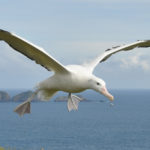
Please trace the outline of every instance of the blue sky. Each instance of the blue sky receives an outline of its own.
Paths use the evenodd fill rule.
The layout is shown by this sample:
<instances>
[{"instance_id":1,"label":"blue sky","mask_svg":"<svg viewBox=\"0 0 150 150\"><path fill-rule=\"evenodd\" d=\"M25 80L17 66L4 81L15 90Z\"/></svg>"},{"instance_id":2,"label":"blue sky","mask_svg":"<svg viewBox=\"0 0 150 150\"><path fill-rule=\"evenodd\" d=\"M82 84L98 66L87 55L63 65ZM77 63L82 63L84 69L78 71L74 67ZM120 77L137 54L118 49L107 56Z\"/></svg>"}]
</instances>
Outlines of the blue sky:
<instances>
[{"instance_id":1,"label":"blue sky","mask_svg":"<svg viewBox=\"0 0 150 150\"><path fill-rule=\"evenodd\" d=\"M150 39L150 33L149 29L150 25L150 0L127 0L123 1L119 0L43 0L45 1L37 0L26 0L22 1L18 0L1 0L0 11L0 28L11 31L24 38L43 48L63 64L79 64L95 57L106 49L119 44L124 44L144 39ZM99 77L105 80L108 87L111 88L150 88L150 48L145 49L136 49L132 51L119 53L113 56L108 60L97 67L94 73ZM14 51L8 46L2 42L0 44L0 89L8 89L25 88L30 89L35 86L39 82L49 77L51 73L28 59L22 55Z\"/></svg>"}]
</instances>

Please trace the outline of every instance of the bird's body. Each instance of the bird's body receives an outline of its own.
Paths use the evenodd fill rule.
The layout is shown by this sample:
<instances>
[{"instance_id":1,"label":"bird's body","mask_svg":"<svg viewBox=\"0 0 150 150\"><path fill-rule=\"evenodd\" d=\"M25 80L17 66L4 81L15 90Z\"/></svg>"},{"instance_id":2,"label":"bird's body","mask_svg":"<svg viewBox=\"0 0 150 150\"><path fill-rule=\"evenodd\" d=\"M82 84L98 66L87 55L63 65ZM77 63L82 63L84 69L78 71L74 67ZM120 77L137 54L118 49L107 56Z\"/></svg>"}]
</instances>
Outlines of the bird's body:
<instances>
[{"instance_id":1,"label":"bird's body","mask_svg":"<svg viewBox=\"0 0 150 150\"><path fill-rule=\"evenodd\" d=\"M69 70L70 68L70 73L60 74L55 74L47 79L43 81L36 86L36 89L40 90L44 90L45 89L50 91L53 90L58 91L62 91L70 93L78 93L83 91L89 88L88 85L89 74L84 67L76 65L65 66Z\"/></svg>"},{"instance_id":2,"label":"bird's body","mask_svg":"<svg viewBox=\"0 0 150 150\"><path fill-rule=\"evenodd\" d=\"M114 47L111 49L106 50L105 52L86 64L78 65L72 65L64 66L41 48L12 33L8 32L9 31L0 30L0 40L2 40L9 44L13 49L21 53L42 66L48 70L49 71L53 71L54 73L52 76L36 85L36 89L32 96L28 98L25 102L18 106L15 110L19 115L22 115L26 113L30 113L30 101L37 95L43 100L50 100L54 94L55 95L58 91L63 91L69 93L67 106L69 111L78 109L78 103L79 103L81 99L80 98L76 96L71 94L72 93L78 93L83 91L87 89L91 89L102 94L112 101L113 100L113 96L107 91L105 82L100 78L99 78L92 74L94 70L97 65L102 62L106 60L112 55L118 52L131 50L137 47L150 47L150 40L137 41L133 43L121 46Z\"/></svg>"}]
</instances>

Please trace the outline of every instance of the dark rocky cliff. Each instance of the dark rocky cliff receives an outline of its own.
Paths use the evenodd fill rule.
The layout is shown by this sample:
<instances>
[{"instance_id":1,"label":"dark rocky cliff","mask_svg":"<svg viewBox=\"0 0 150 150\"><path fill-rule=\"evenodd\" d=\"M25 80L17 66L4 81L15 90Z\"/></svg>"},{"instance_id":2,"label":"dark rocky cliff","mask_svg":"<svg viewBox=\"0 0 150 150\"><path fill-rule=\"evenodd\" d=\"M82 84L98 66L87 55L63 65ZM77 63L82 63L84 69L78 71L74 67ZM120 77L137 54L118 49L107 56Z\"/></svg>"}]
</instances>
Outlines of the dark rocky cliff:
<instances>
[{"instance_id":1,"label":"dark rocky cliff","mask_svg":"<svg viewBox=\"0 0 150 150\"><path fill-rule=\"evenodd\" d=\"M8 93L3 91L0 91L0 102L4 101L5 102L12 100L11 99Z\"/></svg>"},{"instance_id":2,"label":"dark rocky cliff","mask_svg":"<svg viewBox=\"0 0 150 150\"><path fill-rule=\"evenodd\" d=\"M11 101L16 102L22 102L26 101L29 97L32 97L30 96L34 93L31 91L25 91L27 92L22 92L22 93L15 95L17 96L12 97ZM40 101L36 96L32 101Z\"/></svg>"},{"instance_id":3,"label":"dark rocky cliff","mask_svg":"<svg viewBox=\"0 0 150 150\"><path fill-rule=\"evenodd\" d=\"M12 97L10 97L8 93L4 91L0 91L0 102L10 102L8 101L13 102L23 102L27 100L33 93L32 91L26 91L18 94ZM63 102L68 100L68 96L59 96L53 101L56 102ZM89 102L91 100L86 99L80 95L76 95L81 98L81 101ZM34 102L40 101L40 100L37 96L31 101Z\"/></svg>"}]
</instances>

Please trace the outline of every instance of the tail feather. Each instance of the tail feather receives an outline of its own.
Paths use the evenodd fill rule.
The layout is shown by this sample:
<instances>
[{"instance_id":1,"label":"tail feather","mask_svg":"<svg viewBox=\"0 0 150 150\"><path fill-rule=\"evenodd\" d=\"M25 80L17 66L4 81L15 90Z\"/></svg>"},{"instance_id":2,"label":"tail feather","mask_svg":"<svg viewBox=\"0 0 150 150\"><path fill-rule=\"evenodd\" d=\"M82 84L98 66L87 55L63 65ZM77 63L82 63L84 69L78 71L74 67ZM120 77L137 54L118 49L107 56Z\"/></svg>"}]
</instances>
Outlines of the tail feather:
<instances>
[{"instance_id":1,"label":"tail feather","mask_svg":"<svg viewBox=\"0 0 150 150\"><path fill-rule=\"evenodd\" d=\"M44 101L47 101L51 99L57 92L58 91L48 90L41 90L39 91L38 92L38 98Z\"/></svg>"}]
</instances>

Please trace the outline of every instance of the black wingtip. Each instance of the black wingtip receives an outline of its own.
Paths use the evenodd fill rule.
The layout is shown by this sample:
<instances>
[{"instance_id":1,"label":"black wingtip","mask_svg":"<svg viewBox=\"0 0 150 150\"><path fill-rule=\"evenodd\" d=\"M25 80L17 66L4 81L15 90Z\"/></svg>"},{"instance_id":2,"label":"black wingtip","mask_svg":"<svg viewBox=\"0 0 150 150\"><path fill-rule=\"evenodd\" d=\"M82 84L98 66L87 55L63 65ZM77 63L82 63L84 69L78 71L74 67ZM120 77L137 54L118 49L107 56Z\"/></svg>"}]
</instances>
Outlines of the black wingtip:
<instances>
[{"instance_id":1,"label":"black wingtip","mask_svg":"<svg viewBox=\"0 0 150 150\"><path fill-rule=\"evenodd\" d=\"M150 42L150 39L146 40L143 41Z\"/></svg>"},{"instance_id":2,"label":"black wingtip","mask_svg":"<svg viewBox=\"0 0 150 150\"><path fill-rule=\"evenodd\" d=\"M8 32L8 31L1 29L0 28L0 32Z\"/></svg>"},{"instance_id":3,"label":"black wingtip","mask_svg":"<svg viewBox=\"0 0 150 150\"><path fill-rule=\"evenodd\" d=\"M109 51L116 48L119 48L121 46L117 45L119 46L115 46L104 51Z\"/></svg>"},{"instance_id":4,"label":"black wingtip","mask_svg":"<svg viewBox=\"0 0 150 150\"><path fill-rule=\"evenodd\" d=\"M150 42L150 39L146 39L144 40L136 40L139 41Z\"/></svg>"},{"instance_id":5,"label":"black wingtip","mask_svg":"<svg viewBox=\"0 0 150 150\"><path fill-rule=\"evenodd\" d=\"M5 30L1 29L0 30L1 33L5 33L9 34L11 33Z\"/></svg>"}]
</instances>

